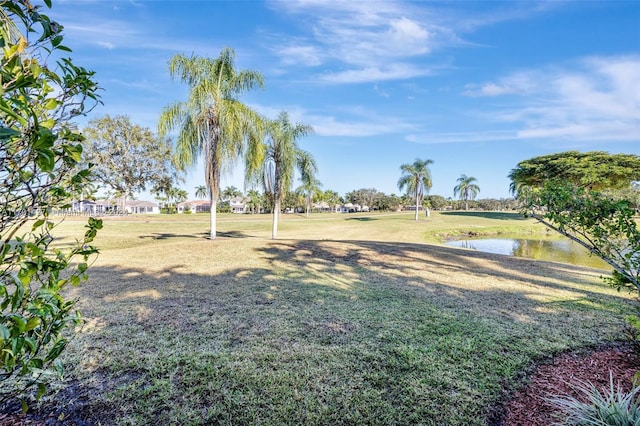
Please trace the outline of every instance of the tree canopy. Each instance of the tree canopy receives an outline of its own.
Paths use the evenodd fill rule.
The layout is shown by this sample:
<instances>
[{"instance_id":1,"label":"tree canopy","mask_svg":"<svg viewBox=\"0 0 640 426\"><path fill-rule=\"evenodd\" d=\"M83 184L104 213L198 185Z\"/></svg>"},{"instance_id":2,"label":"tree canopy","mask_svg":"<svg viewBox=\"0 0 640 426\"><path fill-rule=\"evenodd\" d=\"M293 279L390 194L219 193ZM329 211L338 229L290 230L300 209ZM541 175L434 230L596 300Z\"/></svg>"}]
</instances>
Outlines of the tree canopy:
<instances>
[{"instance_id":1,"label":"tree canopy","mask_svg":"<svg viewBox=\"0 0 640 426\"><path fill-rule=\"evenodd\" d=\"M536 157L520 162L516 168L512 169L508 177L512 180L511 189L514 193L525 187L533 188L542 187L546 181L563 181L579 187L592 190L621 189L628 187L634 181L640 181L640 156L629 154L610 154L606 152L596 151L582 153L577 151L570 151Z\"/></svg>"},{"instance_id":2,"label":"tree canopy","mask_svg":"<svg viewBox=\"0 0 640 426\"><path fill-rule=\"evenodd\" d=\"M635 191L633 182L640 179L640 157L627 154L610 154L603 152L580 153L572 151L534 158L521 162L510 174L512 181L511 188L516 192L526 215L533 217L550 228L577 242L612 266L614 271L609 281L618 286L629 286L640 291L640 234L634 215L633 201L620 196L620 188Z\"/></svg>"},{"instance_id":3,"label":"tree canopy","mask_svg":"<svg viewBox=\"0 0 640 426\"><path fill-rule=\"evenodd\" d=\"M157 137L148 128L144 128L131 122L129 118L121 115L113 117L107 116L89 121L89 126L84 129L85 136L84 147L86 161L95 165L92 175L95 180L112 189L122 197L127 198L132 197L133 193L145 190L152 187L172 186L176 174L172 162L172 146L166 139Z\"/></svg>"}]
</instances>

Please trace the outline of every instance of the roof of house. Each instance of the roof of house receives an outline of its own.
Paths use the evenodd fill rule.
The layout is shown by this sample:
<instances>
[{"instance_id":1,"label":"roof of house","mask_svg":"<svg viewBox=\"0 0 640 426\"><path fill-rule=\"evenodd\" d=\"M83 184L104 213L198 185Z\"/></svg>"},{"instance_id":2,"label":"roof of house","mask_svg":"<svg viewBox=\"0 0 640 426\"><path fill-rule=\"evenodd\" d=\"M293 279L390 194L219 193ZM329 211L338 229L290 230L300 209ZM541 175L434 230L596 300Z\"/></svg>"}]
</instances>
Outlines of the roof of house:
<instances>
[{"instance_id":1,"label":"roof of house","mask_svg":"<svg viewBox=\"0 0 640 426\"><path fill-rule=\"evenodd\" d=\"M128 207L158 207L158 204L154 202L142 200L127 200L125 204ZM94 204L92 205L112 206L116 206L121 205L120 200L111 199L109 200L99 199L101 200L89 201L87 200L83 201L84 204L89 205Z\"/></svg>"},{"instance_id":2,"label":"roof of house","mask_svg":"<svg viewBox=\"0 0 640 426\"><path fill-rule=\"evenodd\" d=\"M178 204L179 207L192 206L209 206L211 201L207 200L189 200L179 203Z\"/></svg>"}]
</instances>

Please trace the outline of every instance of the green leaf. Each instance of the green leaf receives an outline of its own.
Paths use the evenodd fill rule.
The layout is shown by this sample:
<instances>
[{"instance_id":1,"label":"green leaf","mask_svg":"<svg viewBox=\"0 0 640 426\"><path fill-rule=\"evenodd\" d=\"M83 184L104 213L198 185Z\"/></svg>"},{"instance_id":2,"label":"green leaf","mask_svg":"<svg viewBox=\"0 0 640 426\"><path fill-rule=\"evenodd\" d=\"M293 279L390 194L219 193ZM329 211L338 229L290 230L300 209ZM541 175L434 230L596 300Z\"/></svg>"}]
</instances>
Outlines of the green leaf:
<instances>
[{"instance_id":1,"label":"green leaf","mask_svg":"<svg viewBox=\"0 0 640 426\"><path fill-rule=\"evenodd\" d=\"M31 337L28 336L24 338L24 341L31 351L34 354L37 349L37 344L35 340Z\"/></svg>"},{"instance_id":2,"label":"green leaf","mask_svg":"<svg viewBox=\"0 0 640 426\"><path fill-rule=\"evenodd\" d=\"M44 219L40 219L36 221L35 221L33 225L32 226L32 230L35 230L44 224L47 221Z\"/></svg>"},{"instance_id":3,"label":"green leaf","mask_svg":"<svg viewBox=\"0 0 640 426\"><path fill-rule=\"evenodd\" d=\"M36 396L36 400L39 400L46 392L46 385L43 383L38 383L37 387L38 389L37 395Z\"/></svg>"},{"instance_id":4,"label":"green leaf","mask_svg":"<svg viewBox=\"0 0 640 426\"><path fill-rule=\"evenodd\" d=\"M20 132L11 128L5 127L0 127L0 139L7 139L18 136L21 134Z\"/></svg>"},{"instance_id":5,"label":"green leaf","mask_svg":"<svg viewBox=\"0 0 640 426\"><path fill-rule=\"evenodd\" d=\"M34 329L40 325L41 323L41 319L37 317L33 317L29 319L26 324L26 331L30 331Z\"/></svg>"},{"instance_id":6,"label":"green leaf","mask_svg":"<svg viewBox=\"0 0 640 426\"><path fill-rule=\"evenodd\" d=\"M3 340L4 341L9 339L11 335L10 331L5 325L1 324L0 325L0 344Z\"/></svg>"},{"instance_id":7,"label":"green leaf","mask_svg":"<svg viewBox=\"0 0 640 426\"><path fill-rule=\"evenodd\" d=\"M26 329L26 321L20 316L16 314L13 314L9 316L9 318L13 323L19 333L23 333Z\"/></svg>"},{"instance_id":8,"label":"green leaf","mask_svg":"<svg viewBox=\"0 0 640 426\"><path fill-rule=\"evenodd\" d=\"M59 103L56 99L52 98L49 98L44 104L44 108L47 110L53 110L58 107Z\"/></svg>"}]
</instances>

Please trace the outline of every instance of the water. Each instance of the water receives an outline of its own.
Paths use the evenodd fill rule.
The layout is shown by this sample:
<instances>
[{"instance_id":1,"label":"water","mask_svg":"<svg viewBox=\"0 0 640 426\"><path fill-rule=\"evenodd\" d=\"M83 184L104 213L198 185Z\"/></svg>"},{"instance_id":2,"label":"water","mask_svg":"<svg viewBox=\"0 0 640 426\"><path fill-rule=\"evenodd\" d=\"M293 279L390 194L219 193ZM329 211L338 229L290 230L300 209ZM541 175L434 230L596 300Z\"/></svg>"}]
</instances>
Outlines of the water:
<instances>
[{"instance_id":1,"label":"water","mask_svg":"<svg viewBox=\"0 0 640 426\"><path fill-rule=\"evenodd\" d=\"M611 267L599 258L595 256L590 256L588 250L576 243L568 239L559 240L543 239L496 238L492 239L479 239L453 240L446 242L447 245L477 250L483 252L506 255L548 261L558 262L591 267L602 269L611 269Z\"/></svg>"}]
</instances>

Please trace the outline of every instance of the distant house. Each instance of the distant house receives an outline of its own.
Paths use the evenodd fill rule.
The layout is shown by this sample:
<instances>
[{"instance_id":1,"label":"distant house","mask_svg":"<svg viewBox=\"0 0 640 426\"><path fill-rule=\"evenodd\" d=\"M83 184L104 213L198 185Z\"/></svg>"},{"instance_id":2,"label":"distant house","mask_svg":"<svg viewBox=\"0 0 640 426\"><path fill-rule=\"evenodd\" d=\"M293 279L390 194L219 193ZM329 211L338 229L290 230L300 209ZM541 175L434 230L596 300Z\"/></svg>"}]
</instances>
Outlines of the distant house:
<instances>
[{"instance_id":1,"label":"distant house","mask_svg":"<svg viewBox=\"0 0 640 426\"><path fill-rule=\"evenodd\" d=\"M160 213L160 208L158 204L154 202L141 200L128 200L125 204L125 208L128 213L133 214L156 214Z\"/></svg>"},{"instance_id":2,"label":"distant house","mask_svg":"<svg viewBox=\"0 0 640 426\"><path fill-rule=\"evenodd\" d=\"M183 213L187 212L195 214L196 213L210 213L210 200L190 200L177 204L177 213Z\"/></svg>"},{"instance_id":3,"label":"distant house","mask_svg":"<svg viewBox=\"0 0 640 426\"><path fill-rule=\"evenodd\" d=\"M321 212L329 212L333 211L333 210L330 205L326 202L324 201L320 201L322 202L313 203L312 208L312 210L315 210Z\"/></svg>"},{"instance_id":4,"label":"distant house","mask_svg":"<svg viewBox=\"0 0 640 426\"><path fill-rule=\"evenodd\" d=\"M158 204L154 202L139 200L127 200L123 209L121 200L115 199L109 200L96 200L92 201L86 200L72 202L68 213L82 214L87 215L131 214L157 214L161 212Z\"/></svg>"},{"instance_id":5,"label":"distant house","mask_svg":"<svg viewBox=\"0 0 640 426\"><path fill-rule=\"evenodd\" d=\"M248 200L243 197L234 197L229 200L229 207L231 212L234 213L239 213L243 214L247 212L247 202Z\"/></svg>"},{"instance_id":6,"label":"distant house","mask_svg":"<svg viewBox=\"0 0 640 426\"><path fill-rule=\"evenodd\" d=\"M368 212L370 207L366 206L362 206L358 204L347 203L347 204L336 206L336 210L335 211L339 213L347 213L364 212Z\"/></svg>"}]
</instances>

